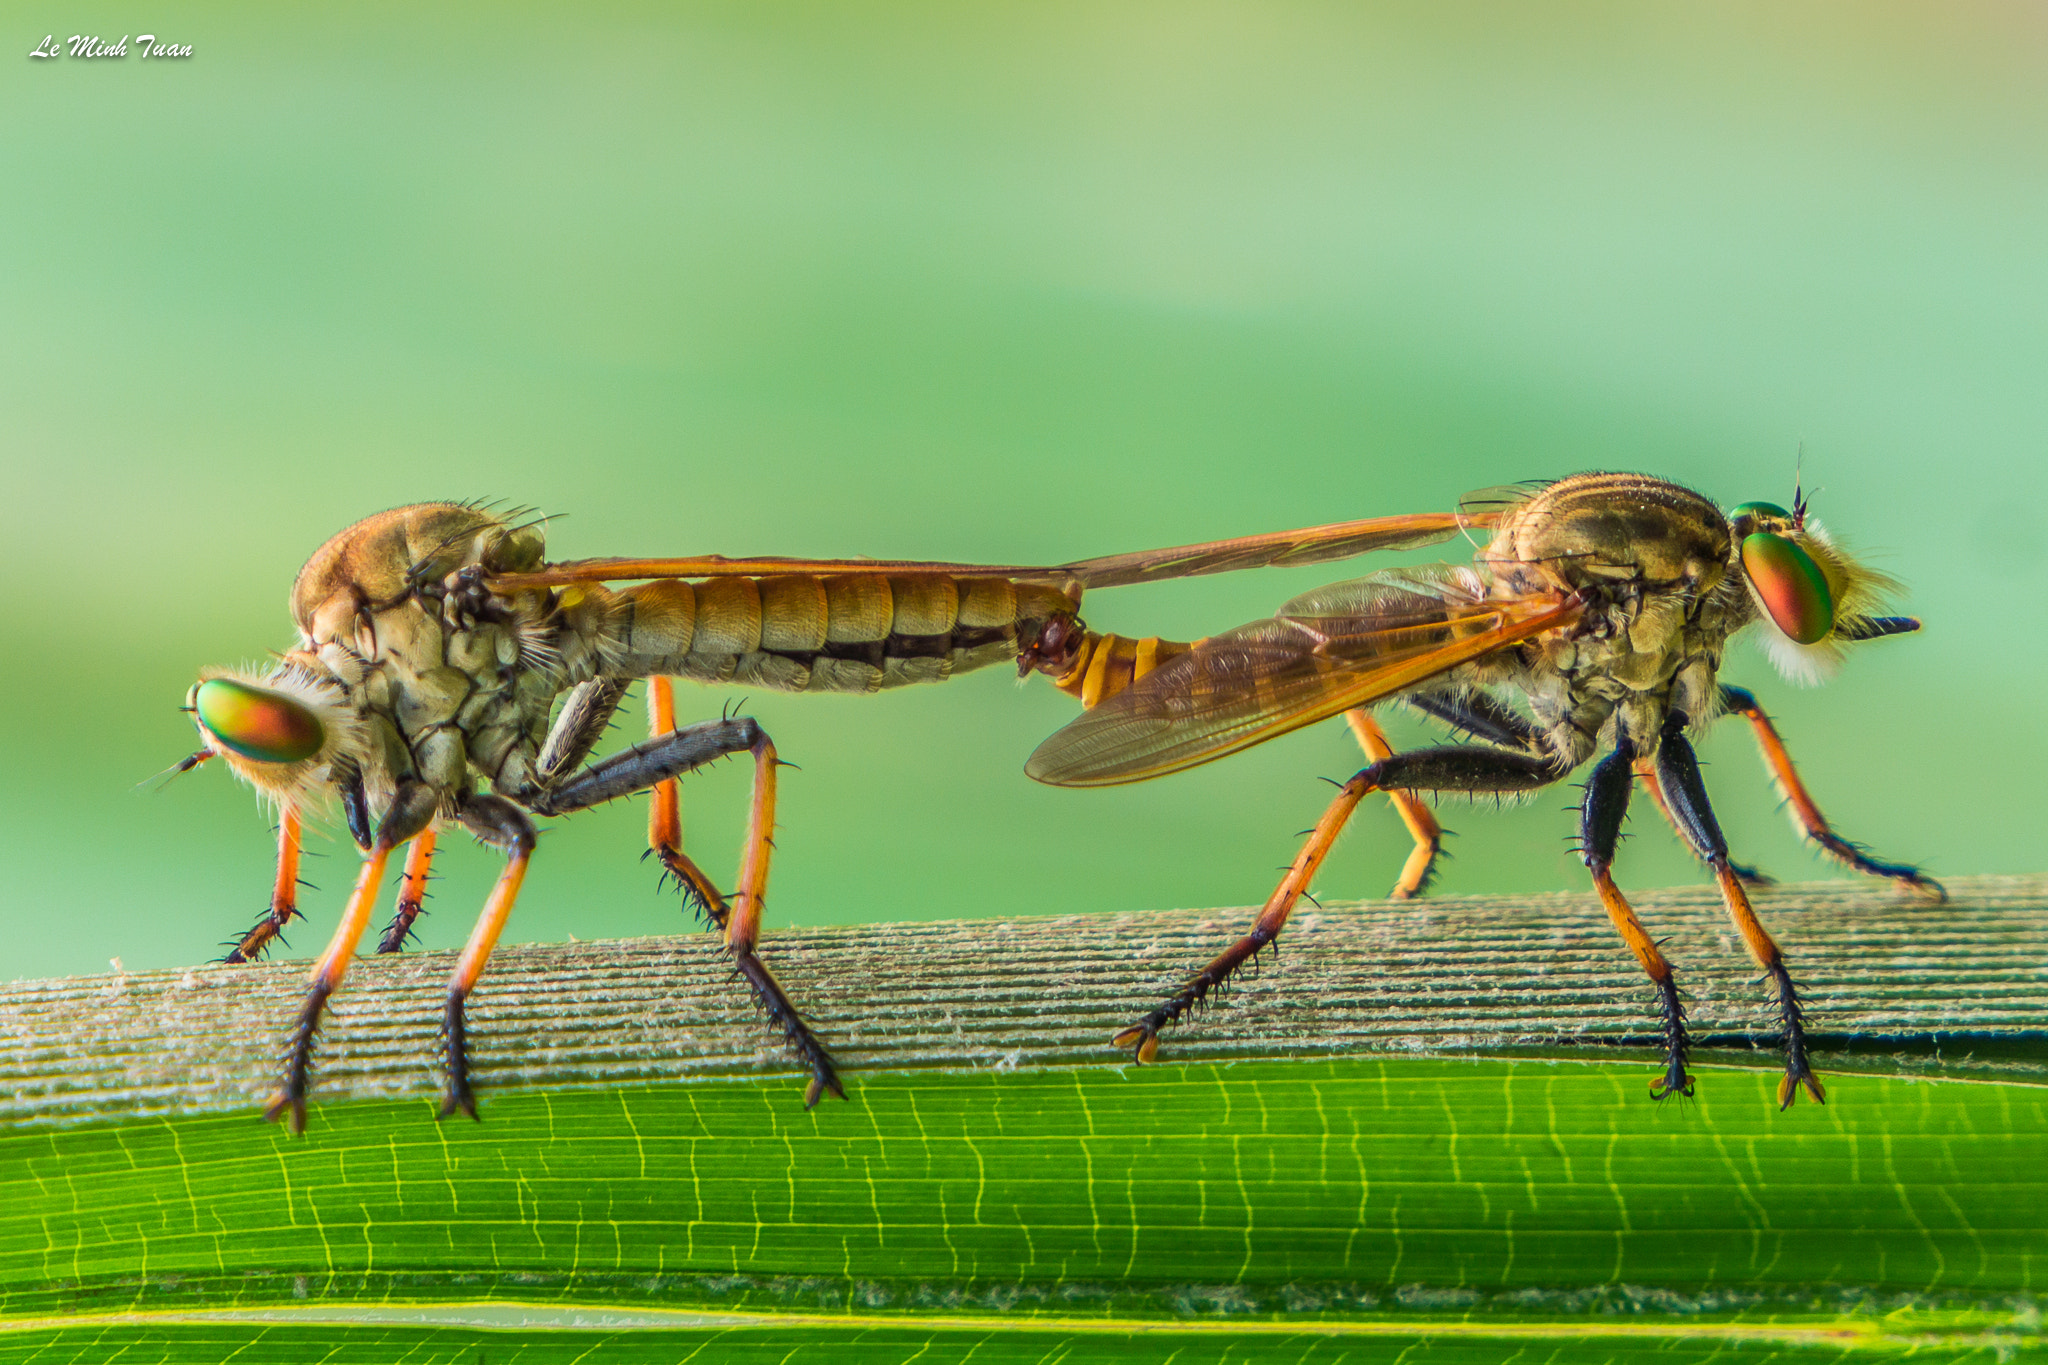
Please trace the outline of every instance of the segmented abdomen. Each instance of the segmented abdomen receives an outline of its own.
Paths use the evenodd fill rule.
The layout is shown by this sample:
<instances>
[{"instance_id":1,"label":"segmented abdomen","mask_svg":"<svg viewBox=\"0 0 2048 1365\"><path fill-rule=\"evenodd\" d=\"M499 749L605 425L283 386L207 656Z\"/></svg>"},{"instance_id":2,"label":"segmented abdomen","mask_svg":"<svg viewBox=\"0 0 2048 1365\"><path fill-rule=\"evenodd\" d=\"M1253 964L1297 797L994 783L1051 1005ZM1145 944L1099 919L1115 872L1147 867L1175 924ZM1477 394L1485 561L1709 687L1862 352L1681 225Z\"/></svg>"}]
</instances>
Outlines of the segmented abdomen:
<instances>
[{"instance_id":1,"label":"segmented abdomen","mask_svg":"<svg viewBox=\"0 0 2048 1365\"><path fill-rule=\"evenodd\" d=\"M1072 612L1076 603L1056 588L997 579L852 574L652 581L619 593L618 651L605 670L618 676L674 675L700 681L795 691L867 692L895 686L929 682L1015 658L1020 621L1030 630L1056 612Z\"/></svg>"}]
</instances>

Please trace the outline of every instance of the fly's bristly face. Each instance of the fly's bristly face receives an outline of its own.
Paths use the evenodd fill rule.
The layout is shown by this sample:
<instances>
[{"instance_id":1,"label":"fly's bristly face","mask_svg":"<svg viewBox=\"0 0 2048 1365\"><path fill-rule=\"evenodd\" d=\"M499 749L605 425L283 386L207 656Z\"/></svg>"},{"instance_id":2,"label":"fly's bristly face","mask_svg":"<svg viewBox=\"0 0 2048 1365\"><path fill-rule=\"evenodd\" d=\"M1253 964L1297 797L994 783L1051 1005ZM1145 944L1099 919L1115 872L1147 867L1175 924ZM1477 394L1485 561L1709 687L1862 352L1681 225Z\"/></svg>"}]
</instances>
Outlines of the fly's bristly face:
<instances>
[{"instance_id":1,"label":"fly's bristly face","mask_svg":"<svg viewBox=\"0 0 2048 1365\"><path fill-rule=\"evenodd\" d=\"M360 762L363 725L344 689L310 656L295 652L265 673L223 668L206 668L188 695L186 705L209 753L222 759L234 773L278 806L317 806L332 787L331 777L337 766L348 767Z\"/></svg>"},{"instance_id":2,"label":"fly's bristly face","mask_svg":"<svg viewBox=\"0 0 2048 1365\"><path fill-rule=\"evenodd\" d=\"M1770 502L1748 502L1731 509L1728 522L1735 547L1731 567L1746 587L1763 652L1789 681L1809 686L1830 678L1839 666L1845 643L1917 628L1917 622L1878 615L1888 600L1902 591L1899 582L1858 562L1808 512L1804 497L1796 495L1792 511Z\"/></svg>"}]
</instances>

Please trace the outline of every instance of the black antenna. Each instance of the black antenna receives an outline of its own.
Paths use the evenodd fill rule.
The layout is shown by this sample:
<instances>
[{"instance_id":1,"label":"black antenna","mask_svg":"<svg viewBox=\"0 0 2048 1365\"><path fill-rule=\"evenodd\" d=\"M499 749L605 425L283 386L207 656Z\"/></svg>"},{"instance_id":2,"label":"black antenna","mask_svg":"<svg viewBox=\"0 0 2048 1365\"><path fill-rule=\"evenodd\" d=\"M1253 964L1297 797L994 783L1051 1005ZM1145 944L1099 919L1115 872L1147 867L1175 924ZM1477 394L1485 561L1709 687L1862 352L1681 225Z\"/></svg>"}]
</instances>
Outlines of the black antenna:
<instances>
[{"instance_id":1,"label":"black antenna","mask_svg":"<svg viewBox=\"0 0 2048 1365\"><path fill-rule=\"evenodd\" d=\"M1799 444L1795 464L1795 493L1793 511L1795 527L1803 527L1807 511L1805 497L1803 490L1803 455L1804 443L1802 438Z\"/></svg>"}]
</instances>

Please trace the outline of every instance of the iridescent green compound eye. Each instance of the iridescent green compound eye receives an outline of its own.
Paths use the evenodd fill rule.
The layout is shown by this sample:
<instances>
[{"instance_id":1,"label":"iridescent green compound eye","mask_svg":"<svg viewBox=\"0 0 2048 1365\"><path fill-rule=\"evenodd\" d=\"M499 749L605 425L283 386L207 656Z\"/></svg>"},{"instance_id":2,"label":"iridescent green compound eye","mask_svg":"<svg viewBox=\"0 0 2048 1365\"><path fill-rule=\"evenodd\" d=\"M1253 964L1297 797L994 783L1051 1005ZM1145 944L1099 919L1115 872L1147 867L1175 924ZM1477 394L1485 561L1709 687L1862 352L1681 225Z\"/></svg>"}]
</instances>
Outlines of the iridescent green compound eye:
<instances>
[{"instance_id":1,"label":"iridescent green compound eye","mask_svg":"<svg viewBox=\"0 0 2048 1365\"><path fill-rule=\"evenodd\" d=\"M199 720L209 734L235 753L258 762L291 763L316 755L324 743L324 728L314 712L289 695L224 678L214 678L201 683L192 693L192 702Z\"/></svg>"},{"instance_id":2,"label":"iridescent green compound eye","mask_svg":"<svg viewBox=\"0 0 2048 1365\"><path fill-rule=\"evenodd\" d=\"M1813 644L1826 637L1833 629L1835 609L1828 581L1810 555L1794 541L1766 531L1749 534L1742 542L1742 559L1745 575L1775 623L1788 637L1800 644Z\"/></svg>"}]
</instances>

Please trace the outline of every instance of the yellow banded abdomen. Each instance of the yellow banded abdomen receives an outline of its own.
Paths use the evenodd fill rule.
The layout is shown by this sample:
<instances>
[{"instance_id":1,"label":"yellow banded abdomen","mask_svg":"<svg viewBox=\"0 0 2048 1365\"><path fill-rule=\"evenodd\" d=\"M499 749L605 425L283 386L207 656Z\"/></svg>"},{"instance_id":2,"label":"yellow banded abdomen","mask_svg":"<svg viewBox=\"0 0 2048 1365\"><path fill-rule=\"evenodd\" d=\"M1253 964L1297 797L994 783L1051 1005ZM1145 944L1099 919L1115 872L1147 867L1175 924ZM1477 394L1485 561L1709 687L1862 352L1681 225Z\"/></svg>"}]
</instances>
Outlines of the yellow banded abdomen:
<instances>
[{"instance_id":1,"label":"yellow banded abdomen","mask_svg":"<svg viewBox=\"0 0 2048 1365\"><path fill-rule=\"evenodd\" d=\"M618 650L605 671L616 676L669 675L776 690L865 692L945 678L1015 658L1019 621L1038 622L1074 609L1073 599L1056 588L997 579L955 579L939 575L844 575L651 581L623 591Z\"/></svg>"}]
</instances>

